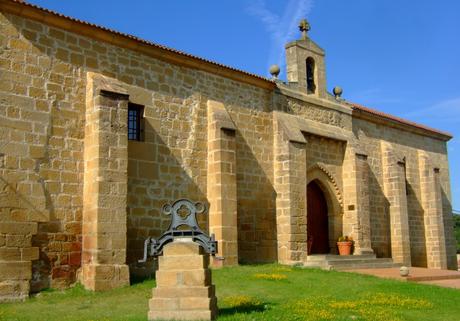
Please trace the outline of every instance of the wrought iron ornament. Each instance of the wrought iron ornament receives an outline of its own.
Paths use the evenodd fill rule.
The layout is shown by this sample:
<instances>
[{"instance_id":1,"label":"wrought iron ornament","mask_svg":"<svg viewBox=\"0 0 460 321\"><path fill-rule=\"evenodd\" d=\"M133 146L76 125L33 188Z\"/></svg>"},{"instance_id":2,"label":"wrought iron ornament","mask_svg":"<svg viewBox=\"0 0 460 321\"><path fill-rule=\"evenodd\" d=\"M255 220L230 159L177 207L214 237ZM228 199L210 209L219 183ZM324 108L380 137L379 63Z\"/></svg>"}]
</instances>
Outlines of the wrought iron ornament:
<instances>
[{"instance_id":1,"label":"wrought iron ornament","mask_svg":"<svg viewBox=\"0 0 460 321\"><path fill-rule=\"evenodd\" d=\"M302 39L304 40L308 38L307 34L310 29L311 29L310 25L306 19L302 19L299 23L299 30L301 31L302 35Z\"/></svg>"},{"instance_id":2,"label":"wrought iron ornament","mask_svg":"<svg viewBox=\"0 0 460 321\"><path fill-rule=\"evenodd\" d=\"M162 254L163 247L174 240L174 238L190 238L197 243L208 253L212 255L215 255L217 251L217 240L216 242L213 234L209 237L206 233L201 230L196 219L196 215L207 212L206 206L202 203L198 202L194 203L187 199L180 199L171 204L165 204L162 209L162 213L166 215L171 215L171 222L168 229L160 238L156 239L152 237L146 239L144 243L144 254L143 259L139 260L139 263L146 262L148 256L157 256ZM188 229L178 229L183 226L188 227ZM183 208L187 213L180 213Z\"/></svg>"}]
</instances>

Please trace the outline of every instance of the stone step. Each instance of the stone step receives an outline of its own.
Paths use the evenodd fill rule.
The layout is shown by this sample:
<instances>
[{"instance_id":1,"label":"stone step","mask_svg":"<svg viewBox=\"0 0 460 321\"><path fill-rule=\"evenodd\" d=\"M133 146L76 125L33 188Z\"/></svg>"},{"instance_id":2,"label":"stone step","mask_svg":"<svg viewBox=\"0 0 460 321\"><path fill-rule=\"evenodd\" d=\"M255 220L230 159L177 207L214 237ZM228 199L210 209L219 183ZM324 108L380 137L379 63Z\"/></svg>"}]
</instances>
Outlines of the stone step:
<instances>
[{"instance_id":1,"label":"stone step","mask_svg":"<svg viewBox=\"0 0 460 321\"><path fill-rule=\"evenodd\" d=\"M398 267L399 265L392 262L376 262L372 263L364 263L358 264L342 265L330 266L330 269L340 271L348 270L361 269L380 269L387 268Z\"/></svg>"},{"instance_id":2,"label":"stone step","mask_svg":"<svg viewBox=\"0 0 460 321\"><path fill-rule=\"evenodd\" d=\"M328 260L327 263L328 265L337 266L343 266L354 265L365 264L386 263L393 263L392 259L384 258L380 258L382 259L366 259L346 260Z\"/></svg>"},{"instance_id":3,"label":"stone step","mask_svg":"<svg viewBox=\"0 0 460 321\"><path fill-rule=\"evenodd\" d=\"M314 262L304 262L302 266L305 267L318 268L322 268L326 269L328 266L326 261L316 261Z\"/></svg>"},{"instance_id":4,"label":"stone step","mask_svg":"<svg viewBox=\"0 0 460 321\"><path fill-rule=\"evenodd\" d=\"M334 255L324 254L326 255L312 255L308 256L306 262L302 263L304 267L309 267L320 268L328 270L342 270L382 268L398 267L402 265L393 263L392 258L378 258L373 254L344 256Z\"/></svg>"},{"instance_id":5,"label":"stone step","mask_svg":"<svg viewBox=\"0 0 460 321\"><path fill-rule=\"evenodd\" d=\"M355 255L339 256L341 255L325 254L323 255L321 254L317 255L311 255L307 256L307 262L321 261L330 260L349 260L370 259L375 259L376 255L375 254Z\"/></svg>"}]
</instances>

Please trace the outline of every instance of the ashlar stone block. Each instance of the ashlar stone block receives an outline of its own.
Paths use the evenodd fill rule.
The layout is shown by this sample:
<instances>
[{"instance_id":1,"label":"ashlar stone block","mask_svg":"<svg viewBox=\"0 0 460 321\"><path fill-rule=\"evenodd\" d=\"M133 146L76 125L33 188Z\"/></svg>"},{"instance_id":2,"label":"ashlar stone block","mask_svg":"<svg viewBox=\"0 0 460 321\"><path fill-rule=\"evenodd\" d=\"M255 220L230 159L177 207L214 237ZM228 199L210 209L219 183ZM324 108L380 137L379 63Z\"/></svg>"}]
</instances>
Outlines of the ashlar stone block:
<instances>
[{"instance_id":1,"label":"ashlar stone block","mask_svg":"<svg viewBox=\"0 0 460 321\"><path fill-rule=\"evenodd\" d=\"M190 240L177 240L166 245L163 250L163 256L159 258L159 268L156 274L157 287L153 291L153 296L149 303L148 320L214 320L217 315L217 300L215 294L215 289L212 283L212 276L209 268L209 257L198 244L194 243Z\"/></svg>"}]
</instances>

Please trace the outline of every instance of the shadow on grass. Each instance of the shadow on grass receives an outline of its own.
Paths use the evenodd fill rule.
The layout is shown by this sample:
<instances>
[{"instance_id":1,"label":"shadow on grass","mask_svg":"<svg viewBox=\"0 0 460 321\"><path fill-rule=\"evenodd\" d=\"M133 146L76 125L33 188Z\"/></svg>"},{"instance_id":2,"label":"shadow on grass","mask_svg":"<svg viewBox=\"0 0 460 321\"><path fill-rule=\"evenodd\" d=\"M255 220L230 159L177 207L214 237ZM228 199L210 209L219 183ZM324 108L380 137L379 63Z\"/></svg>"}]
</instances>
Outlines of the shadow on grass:
<instances>
[{"instance_id":1,"label":"shadow on grass","mask_svg":"<svg viewBox=\"0 0 460 321\"><path fill-rule=\"evenodd\" d=\"M239 314L248 314L254 312L262 312L266 310L267 310L268 304L264 303L259 303L257 304L244 304L242 305L229 307L219 308L219 315L221 316Z\"/></svg>"},{"instance_id":2,"label":"shadow on grass","mask_svg":"<svg viewBox=\"0 0 460 321\"><path fill-rule=\"evenodd\" d=\"M153 280L155 280L155 278L153 277L148 277L142 276L144 277L136 276L130 276L130 285L134 285L142 283Z\"/></svg>"}]
</instances>

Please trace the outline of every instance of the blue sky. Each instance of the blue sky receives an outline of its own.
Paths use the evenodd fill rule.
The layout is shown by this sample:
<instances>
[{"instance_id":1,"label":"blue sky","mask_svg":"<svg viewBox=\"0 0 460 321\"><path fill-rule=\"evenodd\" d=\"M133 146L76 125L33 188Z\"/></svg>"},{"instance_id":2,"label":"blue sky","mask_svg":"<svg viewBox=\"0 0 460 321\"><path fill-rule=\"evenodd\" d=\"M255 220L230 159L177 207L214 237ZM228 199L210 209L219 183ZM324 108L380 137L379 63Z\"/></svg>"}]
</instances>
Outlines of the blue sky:
<instances>
[{"instance_id":1,"label":"blue sky","mask_svg":"<svg viewBox=\"0 0 460 321\"><path fill-rule=\"evenodd\" d=\"M211 0L189 1L182 0L156 1L69 1L31 0L30 2L74 17L101 25L260 75L268 76L268 65L275 63L280 64L282 71L280 77L284 79L284 43L298 38L297 24L299 19L305 17L310 21L312 28L310 35L326 52L327 81L329 90L338 84L343 87L345 99L452 133L455 137L448 144L454 209L460 209L460 0L412 0L408 1L386 0L357 0L351 1L329 0L233 0L221 1Z\"/></svg>"}]
</instances>

